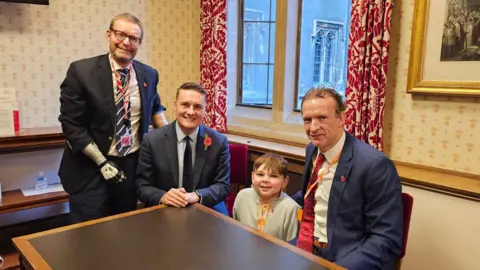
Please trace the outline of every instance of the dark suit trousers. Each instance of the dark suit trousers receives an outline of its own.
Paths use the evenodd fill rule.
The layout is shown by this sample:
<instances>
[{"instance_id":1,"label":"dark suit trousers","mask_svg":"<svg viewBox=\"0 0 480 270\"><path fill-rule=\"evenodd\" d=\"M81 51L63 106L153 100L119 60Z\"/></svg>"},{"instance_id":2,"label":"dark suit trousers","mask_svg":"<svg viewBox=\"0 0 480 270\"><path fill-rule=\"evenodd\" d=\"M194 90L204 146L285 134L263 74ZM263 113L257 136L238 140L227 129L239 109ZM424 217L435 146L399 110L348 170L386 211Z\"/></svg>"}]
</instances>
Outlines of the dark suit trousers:
<instances>
[{"instance_id":1,"label":"dark suit trousers","mask_svg":"<svg viewBox=\"0 0 480 270\"><path fill-rule=\"evenodd\" d=\"M325 259L331 261L331 259L329 255L328 248L324 248L314 245L313 246L313 254L320 257Z\"/></svg>"},{"instance_id":2,"label":"dark suit trousers","mask_svg":"<svg viewBox=\"0 0 480 270\"><path fill-rule=\"evenodd\" d=\"M87 221L134 210L137 208L137 204L135 178L138 156L138 151L123 157L116 157L108 156L107 159L112 161L118 165L125 173L126 179L122 182L117 184L113 184L105 180L99 170L96 172L92 178L82 190L74 194L70 194L69 198L70 214L73 222L75 223Z\"/></svg>"}]
</instances>

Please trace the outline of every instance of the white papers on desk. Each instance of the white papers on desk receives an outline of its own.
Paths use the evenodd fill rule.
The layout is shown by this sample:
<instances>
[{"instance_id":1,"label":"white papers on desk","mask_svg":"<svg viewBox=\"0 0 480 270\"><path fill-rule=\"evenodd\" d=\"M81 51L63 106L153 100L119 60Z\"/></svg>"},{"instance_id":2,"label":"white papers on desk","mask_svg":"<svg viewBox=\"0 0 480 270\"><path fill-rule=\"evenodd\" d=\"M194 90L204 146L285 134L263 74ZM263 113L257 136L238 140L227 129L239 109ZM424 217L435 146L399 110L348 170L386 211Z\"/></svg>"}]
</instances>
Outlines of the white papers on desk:
<instances>
[{"instance_id":1,"label":"white papers on desk","mask_svg":"<svg viewBox=\"0 0 480 270\"><path fill-rule=\"evenodd\" d=\"M15 135L14 123L13 112L13 106L11 102L0 102L0 136L11 136Z\"/></svg>"},{"instance_id":2,"label":"white papers on desk","mask_svg":"<svg viewBox=\"0 0 480 270\"><path fill-rule=\"evenodd\" d=\"M49 185L46 187L42 189L38 189L38 190L34 187L25 188L21 189L22 192L24 196L30 196L37 195L54 192L64 191L63 187L61 183L57 183L59 184L55 184Z\"/></svg>"}]
</instances>

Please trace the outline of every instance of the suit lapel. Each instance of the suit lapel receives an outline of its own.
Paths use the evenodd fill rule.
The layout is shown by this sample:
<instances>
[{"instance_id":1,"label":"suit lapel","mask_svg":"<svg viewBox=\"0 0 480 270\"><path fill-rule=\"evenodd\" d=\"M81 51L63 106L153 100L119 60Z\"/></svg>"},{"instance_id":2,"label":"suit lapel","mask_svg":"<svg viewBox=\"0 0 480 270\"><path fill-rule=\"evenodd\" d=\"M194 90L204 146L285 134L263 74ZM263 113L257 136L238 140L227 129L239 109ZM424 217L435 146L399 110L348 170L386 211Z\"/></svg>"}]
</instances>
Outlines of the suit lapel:
<instances>
[{"instance_id":1,"label":"suit lapel","mask_svg":"<svg viewBox=\"0 0 480 270\"><path fill-rule=\"evenodd\" d=\"M100 85L101 95L104 99L105 104L107 104L107 108L111 119L112 126L115 127L116 125L115 118L116 120L116 113L114 99L114 92L113 94L114 89L113 84L112 71L108 56L108 53L100 58L98 66L99 70L97 73L97 78Z\"/></svg>"},{"instance_id":2,"label":"suit lapel","mask_svg":"<svg viewBox=\"0 0 480 270\"><path fill-rule=\"evenodd\" d=\"M138 82L138 87L141 100L141 119L143 119L146 114L146 112L147 106L142 106L147 103L145 93L142 91L146 88L145 75L144 66L140 63L136 61L133 61L133 66L135 70L137 82Z\"/></svg>"},{"instance_id":3,"label":"suit lapel","mask_svg":"<svg viewBox=\"0 0 480 270\"><path fill-rule=\"evenodd\" d=\"M200 125L199 128L196 145L194 168L193 175L194 173L193 185L195 189L200 179L201 174L204 166L205 160L205 156L206 152L205 148L204 141L205 134L207 134L203 125Z\"/></svg>"},{"instance_id":4,"label":"suit lapel","mask_svg":"<svg viewBox=\"0 0 480 270\"><path fill-rule=\"evenodd\" d=\"M169 163L174 180L178 187L178 183L179 167L178 161L177 142L177 138L175 128L176 124L174 120L168 127L165 132L166 139L164 140L163 141L166 152L167 157L166 162L170 162Z\"/></svg>"},{"instance_id":5,"label":"suit lapel","mask_svg":"<svg viewBox=\"0 0 480 270\"><path fill-rule=\"evenodd\" d=\"M349 174L352 167L353 144L354 140L347 132L345 142L339 162L333 180L328 203L327 224L327 232L328 242L331 243L332 235L334 230L335 224L336 219L341 202L344 191L348 183Z\"/></svg>"}]
</instances>

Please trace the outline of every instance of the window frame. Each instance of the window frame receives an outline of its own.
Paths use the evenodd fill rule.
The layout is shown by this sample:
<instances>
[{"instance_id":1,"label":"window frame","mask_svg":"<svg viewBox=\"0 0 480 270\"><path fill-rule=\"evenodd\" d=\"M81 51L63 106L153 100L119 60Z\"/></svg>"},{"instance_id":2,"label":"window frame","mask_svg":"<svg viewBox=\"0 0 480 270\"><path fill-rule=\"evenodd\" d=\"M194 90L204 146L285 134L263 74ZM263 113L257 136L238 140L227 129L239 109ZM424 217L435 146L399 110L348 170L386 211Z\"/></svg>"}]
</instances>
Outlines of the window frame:
<instances>
[{"instance_id":1,"label":"window frame","mask_svg":"<svg viewBox=\"0 0 480 270\"><path fill-rule=\"evenodd\" d=\"M323 29L335 32L335 38L333 41L333 47L330 51L332 56L331 57L331 64L334 64L336 60L338 51L338 45L340 41L342 32L344 27L343 23L336 22L324 20L314 20L314 24L312 36L312 40L316 43L317 36L320 29ZM325 66L322 70L322 65L320 61L319 66L319 78L324 77L325 75ZM315 70L315 64L318 64L315 62L316 54L316 44L314 44L314 60L313 62ZM317 82L313 79L314 83L321 83L320 80ZM317 25L322 25L322 24L328 27L322 27ZM332 74L330 74L330 80L332 80ZM315 77L315 71L314 74Z\"/></svg>"},{"instance_id":2,"label":"window frame","mask_svg":"<svg viewBox=\"0 0 480 270\"><path fill-rule=\"evenodd\" d=\"M302 8L303 4L303 0L298 0L297 25L297 31L296 54L296 65L294 78L295 82L294 96L293 97L294 101L293 112L301 112L301 109L297 109L300 101L298 96L299 92L299 81L300 61L301 47L301 43L302 13L303 9ZM348 34L346 37L344 34L346 26L344 23L335 21L323 20L314 20L314 25L313 29L312 38L316 37L316 22L324 23L328 25L332 25L336 27L338 26L338 34L336 42L338 42L342 39L346 39L348 43ZM338 47L336 46L334 50L334 59L337 53ZM347 20L348 22L350 19L350 15L348 15ZM347 43L347 51L349 46ZM345 80L345 87L347 82ZM347 68L347 66L344 67Z\"/></svg>"},{"instance_id":3,"label":"window frame","mask_svg":"<svg viewBox=\"0 0 480 270\"><path fill-rule=\"evenodd\" d=\"M244 21L245 9L245 0L238 0L238 11L237 30L238 34L237 39L237 77L236 106L256 108L272 110L273 106L275 93L274 88L276 87L272 86L272 104L254 104L242 103L243 95L243 68L245 64L243 60L244 54L243 52L244 48L244 27L245 19ZM271 46L271 25L275 23L275 31L277 31L277 10L275 10L276 15L275 17L275 21L270 20L272 16L270 13L270 17L268 21L259 21L262 23L268 23L268 30L269 34L268 39L268 59L266 63L249 63L252 65L259 65L267 67L267 90L266 101L268 101L269 95L269 85L270 75L275 78L275 60L276 58L274 53L274 60L272 63L270 58ZM269 0L269 8L271 14L272 12L272 0ZM273 46L276 52L276 38ZM271 74L270 73L270 67L273 67L273 73ZM275 84L275 80L273 83ZM277 8L278 10L278 3Z\"/></svg>"},{"instance_id":4,"label":"window frame","mask_svg":"<svg viewBox=\"0 0 480 270\"><path fill-rule=\"evenodd\" d=\"M292 96L295 88L296 54L286 52L296 52L296 36L298 31L297 22L298 18L297 11L299 0L277 0L276 4L274 60L273 73L274 78L272 91L273 95L271 108L258 108L257 106L243 105L238 104L238 91L241 85L239 63L243 56L240 50L243 45L243 30L240 34L241 27L233 27L237 32L232 39L236 43L233 47L237 50L230 53L230 63L227 69L227 76L233 81L235 77L236 82L227 86L227 123L228 134L251 137L280 142L290 145L306 145L309 141L304 129L303 121L300 113L294 111ZM241 0L228 0L227 3L233 3L232 8L237 8L233 16L238 16L232 23L243 23L243 6L238 4Z\"/></svg>"}]
</instances>

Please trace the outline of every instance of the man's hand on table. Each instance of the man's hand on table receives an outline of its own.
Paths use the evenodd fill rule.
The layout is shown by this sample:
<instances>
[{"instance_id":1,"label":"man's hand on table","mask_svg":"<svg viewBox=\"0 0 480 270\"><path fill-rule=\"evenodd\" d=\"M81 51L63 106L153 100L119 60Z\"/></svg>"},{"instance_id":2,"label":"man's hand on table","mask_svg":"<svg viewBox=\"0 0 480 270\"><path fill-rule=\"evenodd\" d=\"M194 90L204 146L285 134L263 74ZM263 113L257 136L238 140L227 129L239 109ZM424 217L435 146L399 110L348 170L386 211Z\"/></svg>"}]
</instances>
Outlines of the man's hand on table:
<instances>
[{"instance_id":1,"label":"man's hand on table","mask_svg":"<svg viewBox=\"0 0 480 270\"><path fill-rule=\"evenodd\" d=\"M184 207L188 205L189 204L197 203L200 199L198 195L194 192L187 193L185 189L183 188L178 188L176 189L172 188L166 193L165 193L160 202L163 204L170 206L177 207Z\"/></svg>"}]
</instances>

